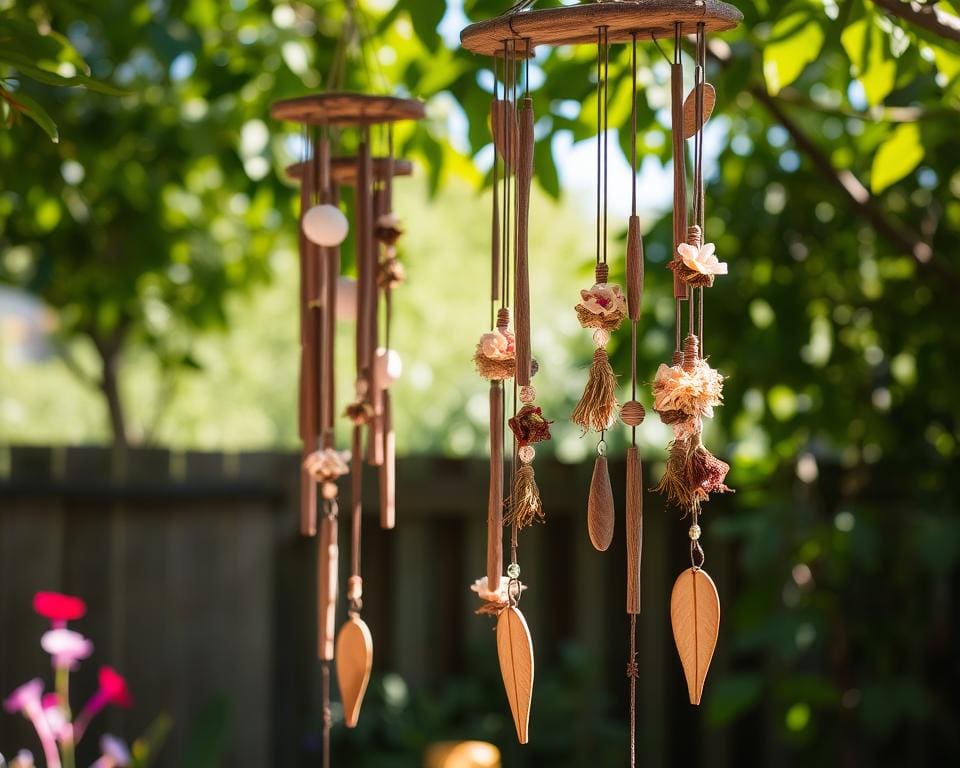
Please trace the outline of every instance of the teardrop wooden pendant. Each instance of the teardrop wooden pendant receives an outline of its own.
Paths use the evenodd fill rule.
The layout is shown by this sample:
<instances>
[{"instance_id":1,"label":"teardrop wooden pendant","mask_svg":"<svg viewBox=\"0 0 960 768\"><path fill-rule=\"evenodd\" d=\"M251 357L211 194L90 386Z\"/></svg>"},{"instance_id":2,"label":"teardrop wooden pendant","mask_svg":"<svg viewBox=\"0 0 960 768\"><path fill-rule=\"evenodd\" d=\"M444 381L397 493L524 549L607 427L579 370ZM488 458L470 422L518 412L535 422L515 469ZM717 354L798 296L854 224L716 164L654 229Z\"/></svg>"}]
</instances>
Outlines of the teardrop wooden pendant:
<instances>
[{"instance_id":1,"label":"teardrop wooden pendant","mask_svg":"<svg viewBox=\"0 0 960 768\"><path fill-rule=\"evenodd\" d=\"M343 705L345 725L351 728L357 724L364 695L368 685L371 673L373 658L372 634L365 623L357 614L351 614L340 630L336 641L335 658L337 678Z\"/></svg>"},{"instance_id":2,"label":"teardrop wooden pendant","mask_svg":"<svg viewBox=\"0 0 960 768\"><path fill-rule=\"evenodd\" d=\"M516 608L511 606L503 610L498 617L496 633L499 662L506 693L520 744L528 743L528 730L534 675L534 659L532 642L528 626L521 612Z\"/></svg>"},{"instance_id":3,"label":"teardrop wooden pendant","mask_svg":"<svg viewBox=\"0 0 960 768\"><path fill-rule=\"evenodd\" d=\"M706 677L717 642L720 616L720 603L715 583L705 571L691 567L680 574L674 585L671 597L671 617L674 639L687 682L690 703L699 706Z\"/></svg>"},{"instance_id":4,"label":"teardrop wooden pendant","mask_svg":"<svg viewBox=\"0 0 960 768\"><path fill-rule=\"evenodd\" d=\"M597 551L607 551L613 539L615 514L614 503L607 462L605 456L598 456L596 460L589 493L587 515L588 531L591 542Z\"/></svg>"},{"instance_id":5,"label":"teardrop wooden pendant","mask_svg":"<svg viewBox=\"0 0 960 768\"><path fill-rule=\"evenodd\" d=\"M696 88L687 95L683 105L683 135L685 139L691 138L697 132L696 105ZM713 86L709 83L704 82L701 87L703 92L702 112L703 116L701 125L705 125L711 116L716 100L716 92Z\"/></svg>"},{"instance_id":6,"label":"teardrop wooden pendant","mask_svg":"<svg viewBox=\"0 0 960 768\"><path fill-rule=\"evenodd\" d=\"M491 101L491 127L497 154L504 160L507 173L512 173L517 158L519 137L519 128L515 105L510 101L499 99Z\"/></svg>"}]
</instances>

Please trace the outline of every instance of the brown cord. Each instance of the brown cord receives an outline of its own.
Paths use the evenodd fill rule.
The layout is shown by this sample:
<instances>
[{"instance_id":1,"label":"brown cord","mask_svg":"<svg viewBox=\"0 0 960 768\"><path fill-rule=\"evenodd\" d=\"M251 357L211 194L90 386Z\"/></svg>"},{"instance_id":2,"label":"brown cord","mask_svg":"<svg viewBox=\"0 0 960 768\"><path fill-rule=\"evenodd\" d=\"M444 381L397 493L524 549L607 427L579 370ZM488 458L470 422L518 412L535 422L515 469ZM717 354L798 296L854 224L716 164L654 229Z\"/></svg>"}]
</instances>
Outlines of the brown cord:
<instances>
[{"instance_id":1,"label":"brown cord","mask_svg":"<svg viewBox=\"0 0 960 768\"><path fill-rule=\"evenodd\" d=\"M636 698L637 680L639 676L639 669L637 661L636 632L636 614L630 614L630 644L629 659L627 669L627 675L629 679L630 701L630 768L636 768L636 740L637 718L637 707Z\"/></svg>"},{"instance_id":2,"label":"brown cord","mask_svg":"<svg viewBox=\"0 0 960 768\"><path fill-rule=\"evenodd\" d=\"M330 768L331 764L331 751L330 747L332 720L332 715L330 697L330 664L327 660L321 663L322 683L322 700L321 704L322 708L322 764L323 768Z\"/></svg>"}]
</instances>

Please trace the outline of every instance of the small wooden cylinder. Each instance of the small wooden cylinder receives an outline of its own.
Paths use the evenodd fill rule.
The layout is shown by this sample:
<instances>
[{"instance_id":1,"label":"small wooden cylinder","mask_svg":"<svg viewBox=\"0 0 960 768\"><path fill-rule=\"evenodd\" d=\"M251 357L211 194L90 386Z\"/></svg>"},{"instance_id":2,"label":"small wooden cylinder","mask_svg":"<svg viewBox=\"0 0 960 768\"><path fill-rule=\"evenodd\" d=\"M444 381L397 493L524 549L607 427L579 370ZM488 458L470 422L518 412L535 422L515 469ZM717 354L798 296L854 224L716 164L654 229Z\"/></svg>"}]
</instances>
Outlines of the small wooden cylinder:
<instances>
[{"instance_id":1,"label":"small wooden cylinder","mask_svg":"<svg viewBox=\"0 0 960 768\"><path fill-rule=\"evenodd\" d=\"M489 406L490 426L490 470L488 504L487 537L487 579L488 589L495 590L499 585L503 569L502 561L503 549L503 502L504 498L503 431L504 404L502 382L491 381Z\"/></svg>"},{"instance_id":2,"label":"small wooden cylinder","mask_svg":"<svg viewBox=\"0 0 960 768\"><path fill-rule=\"evenodd\" d=\"M626 269L627 281L628 307L629 316L631 321L638 321L640 317L644 279L643 246L639 218L636 214L629 217L627 248Z\"/></svg>"},{"instance_id":3,"label":"small wooden cylinder","mask_svg":"<svg viewBox=\"0 0 960 768\"><path fill-rule=\"evenodd\" d=\"M628 614L639 614L641 609L641 567L643 524L643 491L642 466L637 446L630 446L627 451L626 494L627 588L626 610Z\"/></svg>"},{"instance_id":4,"label":"small wooden cylinder","mask_svg":"<svg viewBox=\"0 0 960 768\"><path fill-rule=\"evenodd\" d=\"M674 247L673 258L677 259L677 246L686 241L687 221L687 207L683 105L683 69L681 64L676 63L671 66L671 98L673 162L674 166L674 188L673 219ZM674 297L678 298L687 298L688 288L675 270L674 272Z\"/></svg>"},{"instance_id":5,"label":"small wooden cylinder","mask_svg":"<svg viewBox=\"0 0 960 768\"><path fill-rule=\"evenodd\" d=\"M339 558L337 520L336 515L325 515L321 521L318 540L318 655L321 660L331 661L334 655L335 623Z\"/></svg>"}]
</instances>

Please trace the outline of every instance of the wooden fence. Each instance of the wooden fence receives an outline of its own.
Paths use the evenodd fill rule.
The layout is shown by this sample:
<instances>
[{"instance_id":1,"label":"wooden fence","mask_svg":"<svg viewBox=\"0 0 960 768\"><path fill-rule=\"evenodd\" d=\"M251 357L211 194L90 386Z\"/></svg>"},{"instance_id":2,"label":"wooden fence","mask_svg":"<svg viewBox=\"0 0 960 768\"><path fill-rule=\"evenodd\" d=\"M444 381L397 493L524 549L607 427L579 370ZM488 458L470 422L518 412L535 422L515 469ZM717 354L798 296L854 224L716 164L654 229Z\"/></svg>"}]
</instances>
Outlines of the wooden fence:
<instances>
[{"instance_id":1,"label":"wooden fence","mask_svg":"<svg viewBox=\"0 0 960 768\"><path fill-rule=\"evenodd\" d=\"M216 721L219 701L229 707L228 766L315 766L301 743L317 710L319 679L314 653L314 544L297 536L298 459L288 454L176 454L158 450L57 449L17 447L0 454L0 694L35 675L48 677L48 663L37 642L44 623L31 613L31 595L38 589L62 590L86 597L91 612L77 627L96 641L95 663L86 664L74 683L77 696L94 688L97 663L108 663L127 673L138 702L130 712L112 712L103 724L127 736L136 735L162 710L176 721L159 765L184 767L195 724ZM486 462L411 458L399 462L398 529L382 533L371 502L364 540L365 615L375 638L377 670L398 672L414 690L432 690L451 677L468 675L467 658L472 648L494 649L488 619L472 615L477 603L467 586L484 572ZM550 520L521 538L522 578L531 586L522 604L535 637L539 669L548 669L569 642L585 649L605 676L593 685L623 692L627 633L624 543L618 535L610 553L596 554L587 540L583 510L592 467L538 462L537 472ZM707 733L683 701L685 689L672 646L667 606L670 584L687 560L684 530L666 524L655 496L646 498L640 654L640 708L646 766L729 764L725 735ZM0 748L8 755L32 739L26 725L6 715L0 716ZM708 540L711 571L724 599L733 582L728 553ZM622 468L613 464L614 494L622 496ZM722 636L715 663L720 674L728 656Z\"/></svg>"}]
</instances>

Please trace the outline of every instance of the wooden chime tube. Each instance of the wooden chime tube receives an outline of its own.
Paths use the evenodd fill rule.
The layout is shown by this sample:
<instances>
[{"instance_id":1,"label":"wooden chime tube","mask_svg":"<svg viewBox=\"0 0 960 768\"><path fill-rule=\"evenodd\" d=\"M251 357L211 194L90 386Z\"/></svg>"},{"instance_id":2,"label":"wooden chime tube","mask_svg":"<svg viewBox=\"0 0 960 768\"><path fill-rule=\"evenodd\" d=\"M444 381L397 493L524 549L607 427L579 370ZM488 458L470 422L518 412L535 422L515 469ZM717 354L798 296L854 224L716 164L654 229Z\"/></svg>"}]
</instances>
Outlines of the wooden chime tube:
<instances>
[{"instance_id":1,"label":"wooden chime tube","mask_svg":"<svg viewBox=\"0 0 960 768\"><path fill-rule=\"evenodd\" d=\"M494 591L498 588L503 570L503 521L504 477L503 456L504 434L504 391L502 381L492 380L490 390L489 412L490 416L490 476L489 483L487 533L487 588Z\"/></svg>"},{"instance_id":2,"label":"wooden chime tube","mask_svg":"<svg viewBox=\"0 0 960 768\"><path fill-rule=\"evenodd\" d=\"M376 373L377 367L377 351L380 347L379 338L379 307L380 290L378 284L380 246L374 237L374 226L371 226L369 234L370 239L369 250L369 262L371 278L369 288L371 293L369 330L371 336L369 346L370 355L368 363L373 384L370 394L374 415L368 429L367 452L367 463L376 466L382 466L384 459L383 389ZM382 214L389 211L389 205L384 188L380 188L370 192L371 221L376 222Z\"/></svg>"},{"instance_id":3,"label":"wooden chime tube","mask_svg":"<svg viewBox=\"0 0 960 768\"><path fill-rule=\"evenodd\" d=\"M391 529L395 528L396 512L396 440L392 422L392 408L389 390L383 390L382 395L382 431L381 436L383 456L379 469L380 515L381 529Z\"/></svg>"},{"instance_id":4,"label":"wooden chime tube","mask_svg":"<svg viewBox=\"0 0 960 768\"><path fill-rule=\"evenodd\" d=\"M340 273L340 252L339 245L325 249L326 268L325 297L323 320L322 376L323 388L321 404L322 408L321 428L322 444L324 448L335 448L336 388L335 363L338 277ZM339 190L335 186L330 189L330 202L336 206L339 202Z\"/></svg>"},{"instance_id":5,"label":"wooden chime tube","mask_svg":"<svg viewBox=\"0 0 960 768\"><path fill-rule=\"evenodd\" d=\"M639 322L642 300L644 277L643 248L639 218L636 214L629 217L626 266L628 309L629 317L632 323Z\"/></svg>"},{"instance_id":6,"label":"wooden chime tube","mask_svg":"<svg viewBox=\"0 0 960 768\"><path fill-rule=\"evenodd\" d=\"M369 144L364 140L359 145L357 155L357 180L355 190L355 211L356 227L354 231L355 249L355 262L357 274L356 339L356 364L358 381L366 377L369 385L369 355L368 348L371 336L368 326L370 315L368 304L369 298L366 284L370 278L367 251L368 243L365 232L373 226L368 213L370 181Z\"/></svg>"},{"instance_id":7,"label":"wooden chime tube","mask_svg":"<svg viewBox=\"0 0 960 768\"><path fill-rule=\"evenodd\" d=\"M640 588L643 524L642 467L637 446L632 445L627 448L627 468L626 484L627 488L626 507L627 569L627 587L626 610L628 614L640 614L641 592Z\"/></svg>"},{"instance_id":8,"label":"wooden chime tube","mask_svg":"<svg viewBox=\"0 0 960 768\"><path fill-rule=\"evenodd\" d=\"M671 91L672 137L674 176L673 231L674 246L673 259L678 258L676 249L682 243L686 242L687 228L687 207L683 107L683 68L681 63L673 63L671 69ZM675 299L687 299L688 288L676 270L673 278Z\"/></svg>"},{"instance_id":9,"label":"wooden chime tube","mask_svg":"<svg viewBox=\"0 0 960 768\"><path fill-rule=\"evenodd\" d=\"M317 248L304 234L301 225L300 243L301 313L300 434L302 445L302 459L306 459L317 447L317 403L319 395L319 382L317 378L317 346L315 318L316 311L310 307L316 294L317 276ZM316 483L309 473L301 470L300 530L303 535L314 536L317 531L317 500ZM312 204L316 180L313 162L307 162L304 167L304 174L301 184L301 217L309 210Z\"/></svg>"},{"instance_id":10,"label":"wooden chime tube","mask_svg":"<svg viewBox=\"0 0 960 768\"><path fill-rule=\"evenodd\" d=\"M321 660L330 661L334 656L335 621L339 557L337 523L337 515L327 513L321 520L318 541L318 655Z\"/></svg>"},{"instance_id":11,"label":"wooden chime tube","mask_svg":"<svg viewBox=\"0 0 960 768\"><path fill-rule=\"evenodd\" d=\"M524 98L520 109L518 139L519 140L517 170L516 274L515 293L516 319L516 382L518 386L530 385L531 369L530 322L530 298L528 248L528 226L530 191L533 171L534 121L532 99Z\"/></svg>"}]
</instances>

